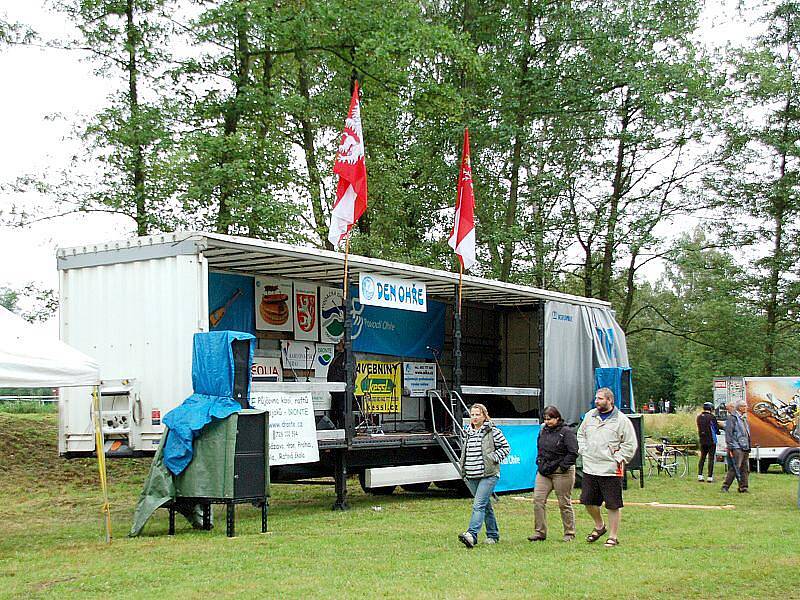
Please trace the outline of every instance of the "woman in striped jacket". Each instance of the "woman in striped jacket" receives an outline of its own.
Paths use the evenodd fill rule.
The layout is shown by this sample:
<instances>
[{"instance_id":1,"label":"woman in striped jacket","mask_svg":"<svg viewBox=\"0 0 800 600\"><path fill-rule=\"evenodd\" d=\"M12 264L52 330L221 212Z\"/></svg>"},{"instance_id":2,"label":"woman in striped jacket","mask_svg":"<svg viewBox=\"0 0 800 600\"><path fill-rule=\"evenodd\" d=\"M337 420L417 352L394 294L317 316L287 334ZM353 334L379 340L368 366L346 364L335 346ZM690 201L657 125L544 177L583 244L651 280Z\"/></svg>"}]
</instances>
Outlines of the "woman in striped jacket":
<instances>
[{"instance_id":1,"label":"woman in striped jacket","mask_svg":"<svg viewBox=\"0 0 800 600\"><path fill-rule=\"evenodd\" d=\"M476 403L470 408L470 422L462 449L460 462L461 473L474 496L472 514L468 529L457 537L468 548L472 548L477 542L479 532L485 521L487 539L485 543L492 544L499 542L499 531L491 502L491 496L499 478L500 462L510 454L510 447L503 433L492 424L485 405Z\"/></svg>"}]
</instances>

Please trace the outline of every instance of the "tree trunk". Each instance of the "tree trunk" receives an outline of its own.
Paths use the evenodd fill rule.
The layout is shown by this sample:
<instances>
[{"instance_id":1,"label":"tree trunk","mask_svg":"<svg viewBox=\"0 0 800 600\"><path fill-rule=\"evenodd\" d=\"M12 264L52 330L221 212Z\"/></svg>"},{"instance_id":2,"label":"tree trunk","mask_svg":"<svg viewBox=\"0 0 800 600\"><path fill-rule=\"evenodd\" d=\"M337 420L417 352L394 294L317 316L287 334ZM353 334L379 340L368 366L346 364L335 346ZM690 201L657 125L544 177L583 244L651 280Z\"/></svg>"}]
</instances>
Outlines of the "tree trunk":
<instances>
[{"instance_id":1,"label":"tree trunk","mask_svg":"<svg viewBox=\"0 0 800 600\"><path fill-rule=\"evenodd\" d=\"M333 245L328 241L325 214L322 202L320 171L317 162L314 142L316 130L309 116L311 101L309 89L310 85L307 70L305 53L297 51L296 56L298 63L298 89L305 102L302 112L296 116L300 124L302 137L304 155L309 178L309 190L312 210L314 218L314 228L325 248L333 251Z\"/></svg>"},{"instance_id":2,"label":"tree trunk","mask_svg":"<svg viewBox=\"0 0 800 600\"><path fill-rule=\"evenodd\" d=\"M613 266L616 242L615 234L619 215L619 206L623 193L624 177L625 137L630 121L629 99L630 100L629 90L626 89L623 102L620 134L611 196L609 203L609 213L607 225L607 232L603 252L603 258L598 293L598 297L603 300L609 301L613 274Z\"/></svg>"},{"instance_id":3,"label":"tree trunk","mask_svg":"<svg viewBox=\"0 0 800 600\"><path fill-rule=\"evenodd\" d=\"M226 138L232 138L237 133L239 121L241 117L241 110L238 101L248 80L250 67L250 60L247 18L241 15L236 21L237 35L236 46L234 52L234 60L236 68L234 98L225 111L224 118L224 134ZM221 187L218 212L215 229L217 233L228 234L232 222L231 201L235 193L232 185L226 181ZM231 162L232 157L229 150L224 150L221 159L221 164L223 168Z\"/></svg>"},{"instance_id":4,"label":"tree trunk","mask_svg":"<svg viewBox=\"0 0 800 600\"><path fill-rule=\"evenodd\" d=\"M778 302L780 275L783 268L783 241L785 210L785 188L787 161L786 141L788 136L789 121L791 108L791 98L787 98L784 111L783 138L779 171L780 175L773 197L773 227L774 237L772 254L770 262L767 289L768 298L766 306L765 349L764 376L773 376L775 368L776 335L778 316Z\"/></svg>"},{"instance_id":5,"label":"tree trunk","mask_svg":"<svg viewBox=\"0 0 800 600\"><path fill-rule=\"evenodd\" d=\"M132 145L133 156L132 179L135 210L135 219L137 227L137 235L144 236L148 234L148 219L145 195L145 181L144 152L141 142L141 126L138 99L138 74L136 50L138 46L138 38L134 21L133 6L133 0L127 0L125 9L126 13L126 31L128 55L128 62L127 67L129 88L128 99L131 123L135 139Z\"/></svg>"}]
</instances>

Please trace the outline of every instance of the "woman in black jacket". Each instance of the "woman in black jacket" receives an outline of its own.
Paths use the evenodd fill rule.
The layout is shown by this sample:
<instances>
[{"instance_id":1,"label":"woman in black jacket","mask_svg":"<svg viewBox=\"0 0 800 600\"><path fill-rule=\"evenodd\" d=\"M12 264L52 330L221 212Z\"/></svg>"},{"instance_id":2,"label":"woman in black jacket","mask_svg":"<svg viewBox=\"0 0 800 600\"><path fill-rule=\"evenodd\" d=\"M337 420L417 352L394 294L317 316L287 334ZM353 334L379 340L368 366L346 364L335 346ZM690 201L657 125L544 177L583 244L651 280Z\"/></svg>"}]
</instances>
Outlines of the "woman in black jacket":
<instances>
[{"instance_id":1,"label":"woman in black jacket","mask_svg":"<svg viewBox=\"0 0 800 600\"><path fill-rule=\"evenodd\" d=\"M546 539L547 532L545 508L547 498L554 489L558 499L564 531L563 541L572 541L575 537L575 518L571 500L571 495L575 480L575 464L578 453L578 446L575 432L563 422L562 416L556 407L548 406L543 410L544 425L541 429L538 441L537 474L535 482L534 501L535 533L527 539L531 541L542 541Z\"/></svg>"}]
</instances>

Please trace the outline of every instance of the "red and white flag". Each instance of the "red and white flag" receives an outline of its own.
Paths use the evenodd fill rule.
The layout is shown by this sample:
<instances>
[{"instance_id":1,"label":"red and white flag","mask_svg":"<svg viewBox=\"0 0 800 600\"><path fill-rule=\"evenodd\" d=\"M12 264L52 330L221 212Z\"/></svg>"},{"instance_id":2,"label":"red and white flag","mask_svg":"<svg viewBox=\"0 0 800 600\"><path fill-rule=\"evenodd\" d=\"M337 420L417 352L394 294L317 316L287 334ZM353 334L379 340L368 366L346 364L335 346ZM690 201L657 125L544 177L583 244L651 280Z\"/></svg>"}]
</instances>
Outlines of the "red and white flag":
<instances>
[{"instance_id":1,"label":"red and white flag","mask_svg":"<svg viewBox=\"0 0 800 600\"><path fill-rule=\"evenodd\" d=\"M465 128L462 157L457 190L457 196L454 225L449 238L448 242L458 256L464 270L468 269L476 262L476 245L474 211L474 198L468 129Z\"/></svg>"},{"instance_id":2,"label":"red and white flag","mask_svg":"<svg viewBox=\"0 0 800 600\"><path fill-rule=\"evenodd\" d=\"M335 202L331 210L328 239L334 247L344 238L367 208L367 176L365 164L365 150L361 123L358 81L354 87L348 114L335 161L334 174L339 176Z\"/></svg>"}]
</instances>

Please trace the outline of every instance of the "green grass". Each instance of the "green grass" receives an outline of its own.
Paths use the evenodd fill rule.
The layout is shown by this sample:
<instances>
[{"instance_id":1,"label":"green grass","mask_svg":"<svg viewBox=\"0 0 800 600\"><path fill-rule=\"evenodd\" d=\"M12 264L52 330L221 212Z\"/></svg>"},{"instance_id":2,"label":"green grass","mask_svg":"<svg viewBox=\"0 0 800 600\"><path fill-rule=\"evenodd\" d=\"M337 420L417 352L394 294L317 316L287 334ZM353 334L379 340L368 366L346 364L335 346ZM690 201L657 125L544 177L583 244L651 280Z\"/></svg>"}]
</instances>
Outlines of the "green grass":
<instances>
[{"instance_id":1,"label":"green grass","mask_svg":"<svg viewBox=\"0 0 800 600\"><path fill-rule=\"evenodd\" d=\"M237 509L237 538L226 539L222 511L214 514L218 527L210 532L195 531L179 519L177 536L167 537L167 511L158 510L139 539L125 538L148 465L148 460L108 461L115 541L104 546L95 461L58 459L56 451L56 421L53 415L0 415L0 598L241 598L581 598L797 598L800 584L800 512L797 508L797 479L775 471L751 477L751 495L721 494L717 484L701 484L691 479L649 478L643 491L633 481L625 501L735 505L735 511L712 511L629 506L624 509L619 548L609 549L583 542L560 544L557 506L549 508L552 541L533 545L525 539L532 531L532 505L529 495L503 496L497 508L502 544L466 550L455 538L468 522L470 501L435 490L429 494L400 493L390 497L366 496L353 481L350 486L351 511L332 513L333 489L321 486L273 485L269 534L259 535L260 511L249 506ZM592 527L581 506L576 507L580 540Z\"/></svg>"}]
</instances>

